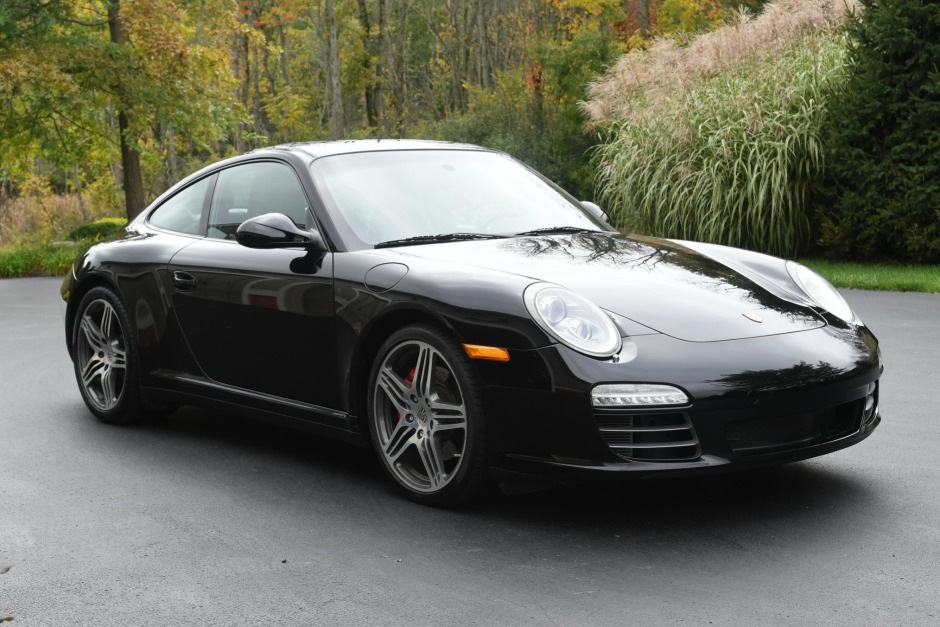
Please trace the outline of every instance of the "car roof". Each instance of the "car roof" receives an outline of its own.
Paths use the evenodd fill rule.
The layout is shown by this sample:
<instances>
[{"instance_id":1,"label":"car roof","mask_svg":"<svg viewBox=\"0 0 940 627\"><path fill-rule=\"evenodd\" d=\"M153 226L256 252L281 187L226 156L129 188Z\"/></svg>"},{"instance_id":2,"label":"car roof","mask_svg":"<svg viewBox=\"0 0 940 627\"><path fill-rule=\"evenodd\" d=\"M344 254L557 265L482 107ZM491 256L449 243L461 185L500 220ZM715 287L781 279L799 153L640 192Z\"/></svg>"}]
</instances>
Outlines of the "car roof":
<instances>
[{"instance_id":1,"label":"car roof","mask_svg":"<svg viewBox=\"0 0 940 627\"><path fill-rule=\"evenodd\" d=\"M250 155L273 151L281 151L290 152L312 159L340 154L385 151L410 150L462 150L485 151L488 149L473 145L453 142L407 139L363 139L359 140L343 140L333 141L288 143L259 149L246 153Z\"/></svg>"},{"instance_id":2,"label":"car roof","mask_svg":"<svg viewBox=\"0 0 940 627\"><path fill-rule=\"evenodd\" d=\"M446 150L499 152L471 144L430 140L402 139L363 139L311 142L295 142L260 148L213 163L185 177L159 195L140 215L148 214L152 208L162 203L164 199L176 193L177 190L211 173L242 162L279 156L286 153L309 164L319 158L335 155L355 153L416 150Z\"/></svg>"}]
</instances>

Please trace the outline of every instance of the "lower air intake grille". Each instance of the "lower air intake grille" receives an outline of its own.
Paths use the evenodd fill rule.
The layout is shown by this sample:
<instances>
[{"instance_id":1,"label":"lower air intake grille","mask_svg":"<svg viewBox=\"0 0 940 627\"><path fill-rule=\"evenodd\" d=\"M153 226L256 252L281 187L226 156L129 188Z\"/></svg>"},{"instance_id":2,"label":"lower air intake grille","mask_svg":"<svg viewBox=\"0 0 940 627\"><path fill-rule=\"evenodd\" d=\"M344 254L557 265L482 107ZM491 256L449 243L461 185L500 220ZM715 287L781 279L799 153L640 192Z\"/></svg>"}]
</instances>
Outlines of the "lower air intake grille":
<instances>
[{"instance_id":1,"label":"lower air intake grille","mask_svg":"<svg viewBox=\"0 0 940 627\"><path fill-rule=\"evenodd\" d=\"M700 445L687 414L681 413L638 414L612 410L605 411L597 410L594 415L597 426L601 436L616 456L629 461L670 462L696 460L701 454Z\"/></svg>"},{"instance_id":2,"label":"lower air intake grille","mask_svg":"<svg viewBox=\"0 0 940 627\"><path fill-rule=\"evenodd\" d=\"M858 432L865 412L866 398L822 410L798 414L736 421L728 424L725 429L727 441L735 453L742 456L751 456L781 452L799 449L836 440ZM870 413L874 410L874 401Z\"/></svg>"}]
</instances>

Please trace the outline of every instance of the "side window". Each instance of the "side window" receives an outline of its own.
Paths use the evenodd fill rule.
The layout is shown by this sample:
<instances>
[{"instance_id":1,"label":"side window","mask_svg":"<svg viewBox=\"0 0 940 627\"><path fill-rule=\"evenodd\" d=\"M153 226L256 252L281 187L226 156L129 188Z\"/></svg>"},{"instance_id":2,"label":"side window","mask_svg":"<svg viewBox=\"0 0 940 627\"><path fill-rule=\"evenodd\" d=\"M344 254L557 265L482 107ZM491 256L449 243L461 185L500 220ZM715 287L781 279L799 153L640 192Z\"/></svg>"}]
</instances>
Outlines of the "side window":
<instances>
[{"instance_id":1,"label":"side window","mask_svg":"<svg viewBox=\"0 0 940 627\"><path fill-rule=\"evenodd\" d=\"M281 213L290 217L299 228L305 228L308 203L302 187L293 170L284 164L272 162L257 162L232 167L220 172L214 192L209 214L208 237L223 239L234 239L237 228L246 219L269 213Z\"/></svg>"},{"instance_id":2,"label":"side window","mask_svg":"<svg viewBox=\"0 0 940 627\"><path fill-rule=\"evenodd\" d=\"M200 229L200 222L203 206L211 177L206 177L179 192L160 205L150 216L148 220L150 224L159 228L182 233L197 235Z\"/></svg>"}]
</instances>

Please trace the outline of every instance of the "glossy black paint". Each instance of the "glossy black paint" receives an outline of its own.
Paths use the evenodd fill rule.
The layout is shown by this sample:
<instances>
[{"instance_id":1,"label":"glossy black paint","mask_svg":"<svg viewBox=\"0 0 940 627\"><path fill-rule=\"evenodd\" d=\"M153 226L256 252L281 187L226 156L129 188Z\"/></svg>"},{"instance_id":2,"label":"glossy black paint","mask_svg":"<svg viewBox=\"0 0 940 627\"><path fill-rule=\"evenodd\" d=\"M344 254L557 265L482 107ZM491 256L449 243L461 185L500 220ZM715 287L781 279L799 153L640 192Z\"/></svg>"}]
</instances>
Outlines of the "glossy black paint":
<instances>
[{"instance_id":1,"label":"glossy black paint","mask_svg":"<svg viewBox=\"0 0 940 627\"><path fill-rule=\"evenodd\" d=\"M326 247L316 230L300 230L287 216L277 213L269 213L246 220L238 228L236 234L236 241L240 244L249 248L264 249L287 248L295 247L299 245L308 250L319 251L325 251Z\"/></svg>"},{"instance_id":2,"label":"glossy black paint","mask_svg":"<svg viewBox=\"0 0 940 627\"><path fill-rule=\"evenodd\" d=\"M156 200L118 239L96 245L78 257L62 288L67 304L66 334L70 337L77 303L96 284L115 288L132 314L141 362L141 384L145 397L154 402L200 403L240 411L363 443L368 431L362 419L370 367L382 341L403 325L426 321L449 331L461 342L509 348L510 362L474 362L486 384L490 465L504 476L553 475L572 477L695 471L806 458L848 446L870 435L881 418L836 441L749 458L737 454L728 445L727 425L750 418L798 415L866 398L883 371L876 339L864 325L848 324L821 310L792 283L781 260L737 249L619 235L614 232L525 237L363 250L348 246L316 191L309 166L318 156L356 150L474 149L457 145L383 141L287 146L237 157L194 174ZM234 241L206 238L205 216L200 235L176 234L149 226L146 216L176 191L225 168L254 160L277 161L294 169L309 200L308 241L286 227L276 234L259 219L244 229L271 247L249 248ZM693 402L680 410L689 415L701 442L702 456L696 461L664 463L626 461L614 455L599 435L589 394L594 384L619 382L669 383L687 391ZM625 340L617 360L589 358L553 341L530 317L521 298L526 287L537 281L549 281L576 290L610 313ZM759 314L760 324L741 315L746 312Z\"/></svg>"}]
</instances>

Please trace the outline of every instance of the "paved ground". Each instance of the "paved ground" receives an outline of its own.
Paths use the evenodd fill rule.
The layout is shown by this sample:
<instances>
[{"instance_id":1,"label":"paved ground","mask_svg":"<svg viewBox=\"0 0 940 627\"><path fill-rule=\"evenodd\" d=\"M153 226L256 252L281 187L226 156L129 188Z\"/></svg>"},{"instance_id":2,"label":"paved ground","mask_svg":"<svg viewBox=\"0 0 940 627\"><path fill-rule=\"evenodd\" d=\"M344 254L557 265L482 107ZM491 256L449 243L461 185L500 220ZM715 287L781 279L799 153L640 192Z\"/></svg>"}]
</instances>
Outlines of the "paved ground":
<instances>
[{"instance_id":1,"label":"paved ground","mask_svg":"<svg viewBox=\"0 0 940 627\"><path fill-rule=\"evenodd\" d=\"M495 494L468 510L439 511L410 504L393 495L371 453L199 410L185 409L161 424L128 428L102 426L83 408L63 343L56 279L0 280L0 574L0 614L16 619L11 625L709 625L938 625L940 614L940 295L850 292L846 296L881 338L887 369L882 388L883 424L873 437L857 447L820 459L755 474L644 483L630 488L567 488L513 498Z\"/></svg>"}]
</instances>

